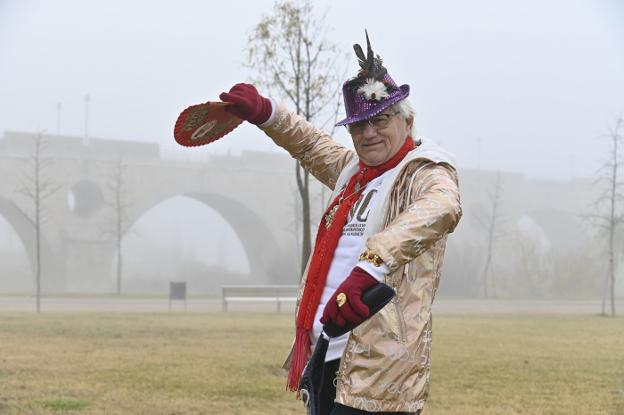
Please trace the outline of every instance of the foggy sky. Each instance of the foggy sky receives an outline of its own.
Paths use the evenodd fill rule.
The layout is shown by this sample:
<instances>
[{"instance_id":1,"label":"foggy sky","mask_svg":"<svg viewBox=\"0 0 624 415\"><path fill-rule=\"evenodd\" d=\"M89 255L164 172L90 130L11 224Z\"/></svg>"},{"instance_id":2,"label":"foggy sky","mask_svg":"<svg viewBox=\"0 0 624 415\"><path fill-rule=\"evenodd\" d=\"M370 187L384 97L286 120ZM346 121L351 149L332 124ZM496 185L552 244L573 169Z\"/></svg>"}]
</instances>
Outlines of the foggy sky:
<instances>
[{"instance_id":1,"label":"foggy sky","mask_svg":"<svg viewBox=\"0 0 624 415\"><path fill-rule=\"evenodd\" d=\"M329 38L349 54L348 75L354 75L357 67L350 45L364 42L364 27L368 28L374 48L397 83L410 83L418 132L438 141L458 156L460 168L478 167L477 138L482 138L480 168L522 172L533 177L561 179L592 176L605 155L607 143L597 139L624 109L624 4L618 0L582 1L413 1L322 1L314 2L319 12L328 9ZM245 125L210 147L177 150L172 137L173 124L179 112L191 104L217 99L219 93L252 74L241 65L247 36L260 17L271 10L274 1L87 1L58 1L0 0L0 136L4 130L32 131L39 128L56 133L56 104L62 103L61 134L84 134L84 94L91 95L89 136L159 142L166 152L237 152L245 149L280 151L254 127ZM345 131L339 130L338 140L349 143Z\"/></svg>"}]
</instances>

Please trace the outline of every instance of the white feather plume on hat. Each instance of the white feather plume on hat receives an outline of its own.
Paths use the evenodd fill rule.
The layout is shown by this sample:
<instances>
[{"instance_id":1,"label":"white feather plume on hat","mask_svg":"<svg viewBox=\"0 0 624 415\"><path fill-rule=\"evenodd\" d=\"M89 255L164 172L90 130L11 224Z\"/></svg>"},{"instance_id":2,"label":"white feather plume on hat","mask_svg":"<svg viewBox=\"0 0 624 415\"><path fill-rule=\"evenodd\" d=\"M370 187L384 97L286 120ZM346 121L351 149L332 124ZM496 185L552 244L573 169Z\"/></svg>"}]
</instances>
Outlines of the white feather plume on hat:
<instances>
[{"instance_id":1,"label":"white feather plume on hat","mask_svg":"<svg viewBox=\"0 0 624 415\"><path fill-rule=\"evenodd\" d=\"M373 78L368 78L365 83L365 84L358 88L357 92L363 94L366 100L380 100L389 96L385 85L381 82Z\"/></svg>"}]
</instances>

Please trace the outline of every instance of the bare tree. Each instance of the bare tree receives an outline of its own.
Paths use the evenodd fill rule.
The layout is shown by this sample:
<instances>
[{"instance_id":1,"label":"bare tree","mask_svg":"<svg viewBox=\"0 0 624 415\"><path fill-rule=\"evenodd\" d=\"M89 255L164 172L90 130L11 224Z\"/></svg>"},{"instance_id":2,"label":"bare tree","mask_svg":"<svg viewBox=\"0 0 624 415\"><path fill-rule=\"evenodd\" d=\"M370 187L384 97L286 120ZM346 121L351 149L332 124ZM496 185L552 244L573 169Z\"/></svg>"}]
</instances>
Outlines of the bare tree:
<instances>
[{"instance_id":1,"label":"bare tree","mask_svg":"<svg viewBox=\"0 0 624 415\"><path fill-rule=\"evenodd\" d=\"M129 206L125 192L126 165L121 156L117 160L114 165L111 179L108 184L108 189L113 196L111 201L106 203L113 211L113 219L109 228L105 233L109 235L114 239L117 253L116 280L116 291L117 295L122 295L123 259L123 248L122 244L123 238L128 232L129 228L127 221L127 210Z\"/></svg>"},{"instance_id":2,"label":"bare tree","mask_svg":"<svg viewBox=\"0 0 624 415\"><path fill-rule=\"evenodd\" d=\"M517 223L515 228L510 233L509 238L513 248L513 254L507 259L512 263L513 275L513 290L511 293L517 296L520 294L532 297L543 296L547 285L548 281L552 280L554 271L551 248L545 239L544 234L540 234L536 229L531 226L535 224L529 221L522 223Z\"/></svg>"},{"instance_id":3,"label":"bare tree","mask_svg":"<svg viewBox=\"0 0 624 415\"><path fill-rule=\"evenodd\" d=\"M482 287L485 298L488 298L488 277L491 264L493 247L497 234L500 217L500 201L502 192L501 177L500 172L497 172L494 191L490 193L491 210L487 218L477 217L477 219L482 227L487 232L486 255L485 263L479 280L481 286L478 290L479 292ZM492 282L492 287L494 295L496 295L496 289L495 280L493 277Z\"/></svg>"},{"instance_id":4,"label":"bare tree","mask_svg":"<svg viewBox=\"0 0 624 415\"><path fill-rule=\"evenodd\" d=\"M624 198L624 194L621 190L620 171L622 164L620 152L623 139L624 120L621 116L616 122L614 127L609 128L609 132L601 137L609 139L611 146L608 158L600 168L596 185L604 183L604 187L594 204L593 213L584 216L589 220L607 237L607 273L605 277L601 311L603 315L607 315L606 306L608 296L610 303L610 315L615 317L615 285L616 263L618 255L615 244L616 234L619 226L624 220L621 203Z\"/></svg>"},{"instance_id":5,"label":"bare tree","mask_svg":"<svg viewBox=\"0 0 624 415\"><path fill-rule=\"evenodd\" d=\"M37 313L41 313L41 287L42 283L41 279L42 271L41 242L42 228L46 221L44 202L52 196L55 192L59 190L60 186L56 185L50 180L45 178L44 173L53 161L48 158L43 158L41 153L45 151L46 142L43 135L43 131L39 131L34 137L34 149L33 153L30 157L31 170L25 176L25 185L17 191L26 197L32 204L32 213L23 212L26 217L32 222L35 232L35 270L36 292L36 309Z\"/></svg>"},{"instance_id":6,"label":"bare tree","mask_svg":"<svg viewBox=\"0 0 624 415\"><path fill-rule=\"evenodd\" d=\"M341 81L344 77L336 71L337 63L345 57L339 53L336 45L326 40L326 30L323 18L318 19L314 16L312 3L308 0L276 2L272 14L262 18L254 28L249 38L246 65L255 72L254 82L277 94L295 107L296 113L324 128L331 122L335 124L340 106L340 93ZM301 271L303 272L311 251L311 215L309 174L296 162L295 173L298 190L301 201L302 217Z\"/></svg>"}]
</instances>

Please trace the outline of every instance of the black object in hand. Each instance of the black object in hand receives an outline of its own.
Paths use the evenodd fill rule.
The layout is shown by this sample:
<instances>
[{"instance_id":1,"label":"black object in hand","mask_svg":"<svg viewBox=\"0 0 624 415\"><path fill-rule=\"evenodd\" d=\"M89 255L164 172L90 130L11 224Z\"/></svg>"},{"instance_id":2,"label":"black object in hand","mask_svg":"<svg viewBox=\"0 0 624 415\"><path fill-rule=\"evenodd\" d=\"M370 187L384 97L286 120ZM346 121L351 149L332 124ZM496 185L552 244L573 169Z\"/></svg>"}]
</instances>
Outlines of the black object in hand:
<instances>
[{"instance_id":1,"label":"black object in hand","mask_svg":"<svg viewBox=\"0 0 624 415\"><path fill-rule=\"evenodd\" d=\"M316 344L315 349L304 370L299 385L299 392L309 415L320 415L320 406L319 397L323 375L326 354L329 343L329 339L324 334L331 338L340 336L350 331L382 309L386 304L392 300L396 293L391 287L380 282L365 291L362 295L362 302L368 307L370 312L368 317L358 324L348 323L342 327L337 326L331 321L323 326L323 330Z\"/></svg>"},{"instance_id":2,"label":"black object in hand","mask_svg":"<svg viewBox=\"0 0 624 415\"><path fill-rule=\"evenodd\" d=\"M368 317L361 322L365 321L382 309L387 303L389 303L396 294L393 288L384 283L380 282L363 292L362 297L362 302L368 307L370 312ZM355 324L348 321L344 326L340 327L336 325L332 320L323 326L323 330L330 338L338 337L350 331L362 322Z\"/></svg>"}]
</instances>

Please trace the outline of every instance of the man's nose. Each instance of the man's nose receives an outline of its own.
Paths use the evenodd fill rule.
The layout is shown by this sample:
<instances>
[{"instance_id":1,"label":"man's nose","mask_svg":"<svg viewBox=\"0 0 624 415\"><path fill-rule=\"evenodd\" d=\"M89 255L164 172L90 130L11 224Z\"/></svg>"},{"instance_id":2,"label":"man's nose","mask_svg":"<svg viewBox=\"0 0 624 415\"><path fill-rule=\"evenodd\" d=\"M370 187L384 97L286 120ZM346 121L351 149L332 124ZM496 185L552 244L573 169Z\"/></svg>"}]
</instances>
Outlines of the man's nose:
<instances>
[{"instance_id":1,"label":"man's nose","mask_svg":"<svg viewBox=\"0 0 624 415\"><path fill-rule=\"evenodd\" d=\"M368 137L373 137L375 136L377 131L376 130L370 123L365 123L364 128L362 133L365 138Z\"/></svg>"}]
</instances>

